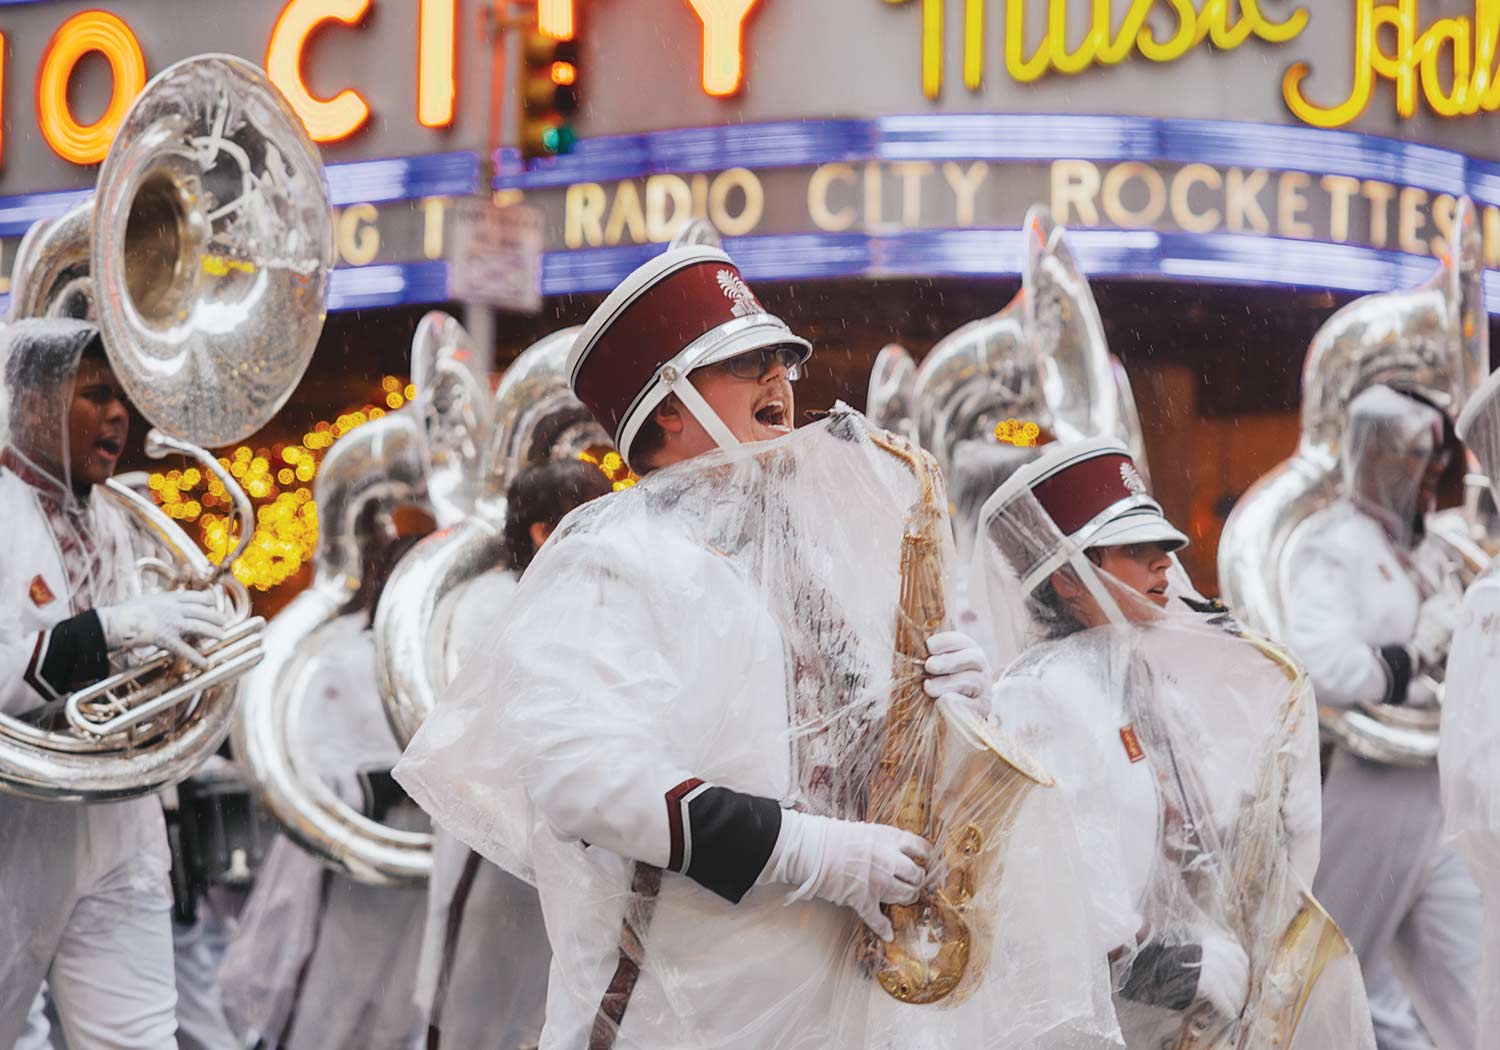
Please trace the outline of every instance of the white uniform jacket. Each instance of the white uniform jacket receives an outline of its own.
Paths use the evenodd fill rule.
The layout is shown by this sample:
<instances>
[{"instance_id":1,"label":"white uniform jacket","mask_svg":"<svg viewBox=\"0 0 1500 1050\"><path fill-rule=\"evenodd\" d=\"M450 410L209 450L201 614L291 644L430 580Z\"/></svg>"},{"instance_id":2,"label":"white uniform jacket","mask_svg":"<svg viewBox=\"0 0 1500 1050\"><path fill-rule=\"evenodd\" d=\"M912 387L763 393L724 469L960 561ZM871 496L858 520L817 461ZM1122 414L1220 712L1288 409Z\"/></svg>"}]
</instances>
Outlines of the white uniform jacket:
<instances>
[{"instance_id":1,"label":"white uniform jacket","mask_svg":"<svg viewBox=\"0 0 1500 1050\"><path fill-rule=\"evenodd\" d=\"M18 1039L26 1014L68 923L76 920L80 901L102 893L110 898L97 908L124 915L145 900L160 908L164 931L170 902L168 845L160 800L153 796L113 803L85 805L31 801L0 792L0 1046ZM8 469L0 468L0 507L5 507L5 546L0 558L0 711L14 718L56 700L69 690L110 673L99 618L72 601L62 552L35 490ZM91 603L103 605L130 592L127 525L103 497L95 495L89 511L95 532L110 549L108 578L96 581Z\"/></svg>"}]
</instances>

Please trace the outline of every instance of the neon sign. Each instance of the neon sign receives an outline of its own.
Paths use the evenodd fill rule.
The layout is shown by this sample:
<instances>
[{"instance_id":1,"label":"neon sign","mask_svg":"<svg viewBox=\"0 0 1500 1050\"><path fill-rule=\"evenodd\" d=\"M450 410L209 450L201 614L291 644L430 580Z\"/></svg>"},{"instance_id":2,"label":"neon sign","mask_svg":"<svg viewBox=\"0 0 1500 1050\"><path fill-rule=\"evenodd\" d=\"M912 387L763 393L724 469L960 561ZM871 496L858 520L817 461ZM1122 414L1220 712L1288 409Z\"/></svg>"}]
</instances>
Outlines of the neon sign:
<instances>
[{"instance_id":1,"label":"neon sign","mask_svg":"<svg viewBox=\"0 0 1500 1050\"><path fill-rule=\"evenodd\" d=\"M1341 127L1357 119L1369 105L1377 78L1389 79L1395 86L1398 115L1406 119L1416 114L1418 87L1431 110L1447 118L1500 110L1500 82L1495 69L1497 44L1500 40L1500 0L1476 0L1473 19L1461 16L1438 19L1420 33L1419 0L1399 0L1395 3L1358 0L1354 33L1354 81L1347 99L1328 108L1309 101L1302 88L1310 68L1304 61L1294 64L1283 79L1283 94L1287 105L1298 118L1317 127ZM1394 31L1394 53L1380 46L1384 30ZM1449 85L1445 90L1441 62L1446 51L1451 69Z\"/></svg>"},{"instance_id":2,"label":"neon sign","mask_svg":"<svg viewBox=\"0 0 1500 1050\"><path fill-rule=\"evenodd\" d=\"M1026 0L1005 0L1004 67L1011 78L1021 83L1033 83L1050 73L1077 74L1096 66L1116 65L1135 53L1155 63L1172 63L1209 39L1218 51L1236 50L1253 37L1271 43L1281 43L1297 38L1308 25L1309 13L1299 6L1278 22L1259 10L1259 0L1208 0L1196 9L1189 0L1172 0L1170 5L1175 22L1169 34L1160 38L1146 22L1158 5L1157 0L1132 0L1117 30L1114 26L1110 0L1095 0L1088 32L1075 44L1069 44L1067 30L1070 19L1070 0L1044 0L1047 26L1040 40L1030 43L1025 35L1030 7ZM941 96L944 76L945 17L943 0L922 0L922 75L924 94L933 99ZM982 85L985 68L984 44L985 0L964 0L963 78L966 88L977 91ZM899 5L909 0L885 0Z\"/></svg>"}]
</instances>

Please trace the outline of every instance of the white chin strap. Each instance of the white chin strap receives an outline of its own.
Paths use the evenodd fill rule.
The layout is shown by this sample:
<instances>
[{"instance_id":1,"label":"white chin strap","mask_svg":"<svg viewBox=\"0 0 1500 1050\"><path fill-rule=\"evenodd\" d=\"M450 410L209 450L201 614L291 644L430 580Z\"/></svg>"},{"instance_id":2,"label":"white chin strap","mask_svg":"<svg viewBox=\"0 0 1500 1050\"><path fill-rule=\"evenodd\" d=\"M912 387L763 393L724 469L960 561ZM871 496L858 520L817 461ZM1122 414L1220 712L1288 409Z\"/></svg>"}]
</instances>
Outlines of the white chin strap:
<instances>
[{"instance_id":1,"label":"white chin strap","mask_svg":"<svg viewBox=\"0 0 1500 1050\"><path fill-rule=\"evenodd\" d=\"M714 410L691 383L686 372L673 365L668 364L659 371L659 379L682 403L687 410L699 423L719 448L726 450L737 448L741 444Z\"/></svg>"}]
</instances>

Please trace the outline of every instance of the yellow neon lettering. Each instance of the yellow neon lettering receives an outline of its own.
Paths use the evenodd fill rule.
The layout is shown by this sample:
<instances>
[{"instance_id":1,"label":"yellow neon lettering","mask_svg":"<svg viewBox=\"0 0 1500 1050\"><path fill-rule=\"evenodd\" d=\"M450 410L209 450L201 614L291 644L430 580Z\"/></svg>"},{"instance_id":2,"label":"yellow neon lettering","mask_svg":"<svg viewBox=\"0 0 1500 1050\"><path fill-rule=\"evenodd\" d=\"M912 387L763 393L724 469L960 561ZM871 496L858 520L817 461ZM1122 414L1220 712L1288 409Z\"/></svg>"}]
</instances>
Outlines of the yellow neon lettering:
<instances>
[{"instance_id":1,"label":"yellow neon lettering","mask_svg":"<svg viewBox=\"0 0 1500 1050\"><path fill-rule=\"evenodd\" d=\"M699 17L703 27L702 89L711 96L721 97L735 94L740 88L743 77L743 25L756 0L687 0Z\"/></svg>"},{"instance_id":2,"label":"yellow neon lettering","mask_svg":"<svg viewBox=\"0 0 1500 1050\"><path fill-rule=\"evenodd\" d=\"M634 182L624 180L615 187L615 198L604 233L605 242L610 245L621 244L624 233L628 231L632 241L637 244L645 243L647 239L645 217L639 192Z\"/></svg>"},{"instance_id":3,"label":"yellow neon lettering","mask_svg":"<svg viewBox=\"0 0 1500 1050\"><path fill-rule=\"evenodd\" d=\"M568 185L565 195L565 243L570 250L586 246L595 247L603 245L604 241L603 225L607 206L607 198L604 188L595 182Z\"/></svg>"},{"instance_id":4,"label":"yellow neon lettering","mask_svg":"<svg viewBox=\"0 0 1500 1050\"><path fill-rule=\"evenodd\" d=\"M456 0L421 0L419 15L418 54L418 118L423 126L437 128L451 126L454 116L456 33Z\"/></svg>"},{"instance_id":5,"label":"yellow neon lettering","mask_svg":"<svg viewBox=\"0 0 1500 1050\"><path fill-rule=\"evenodd\" d=\"M1051 166L1051 210L1058 223L1065 226L1072 224L1072 215L1075 210L1081 223L1088 226L1098 226L1100 221L1096 200L1100 190L1101 178L1097 165L1085 160L1058 160Z\"/></svg>"},{"instance_id":6,"label":"yellow neon lettering","mask_svg":"<svg viewBox=\"0 0 1500 1050\"><path fill-rule=\"evenodd\" d=\"M1232 232L1244 232L1247 228L1258 234L1269 234L1270 223L1259 199L1259 193L1267 185L1269 174L1265 169L1253 169L1248 175L1240 169L1232 168L1228 173L1226 184L1226 207L1227 225Z\"/></svg>"},{"instance_id":7,"label":"yellow neon lettering","mask_svg":"<svg viewBox=\"0 0 1500 1050\"><path fill-rule=\"evenodd\" d=\"M1352 199L1360 191L1360 183L1358 179L1346 176L1324 175L1320 181L1320 185L1331 197L1330 224L1331 239L1338 243L1344 243L1348 241L1351 208L1350 203Z\"/></svg>"},{"instance_id":8,"label":"yellow neon lettering","mask_svg":"<svg viewBox=\"0 0 1500 1050\"><path fill-rule=\"evenodd\" d=\"M1144 163L1133 161L1118 164L1109 169L1102 183L1104 211L1112 223L1121 228L1148 228L1154 225L1165 211L1167 193L1165 181L1159 172ZM1141 208L1131 208L1124 202L1124 189L1132 180L1139 181L1146 191L1146 205Z\"/></svg>"},{"instance_id":9,"label":"yellow neon lettering","mask_svg":"<svg viewBox=\"0 0 1500 1050\"><path fill-rule=\"evenodd\" d=\"M334 21L351 26L359 23L370 9L372 0L289 0L273 28L267 53L266 68L269 78L281 91L303 122L315 142L332 142L348 137L369 121L370 109L364 98L352 89L345 89L331 99L319 99L312 94L303 77L302 60L305 47L312 34L325 23Z\"/></svg>"},{"instance_id":10,"label":"yellow neon lettering","mask_svg":"<svg viewBox=\"0 0 1500 1050\"><path fill-rule=\"evenodd\" d=\"M374 260L378 253L380 245L380 233L377 225L378 211L367 202L346 207L338 216L336 222L336 237L339 254L349 265L356 266L366 265Z\"/></svg>"},{"instance_id":11,"label":"yellow neon lettering","mask_svg":"<svg viewBox=\"0 0 1500 1050\"><path fill-rule=\"evenodd\" d=\"M1300 217L1309 205L1306 193L1312 178L1306 173L1289 171L1279 177L1277 189L1277 228L1280 235L1309 240L1314 234L1313 226Z\"/></svg>"},{"instance_id":12,"label":"yellow neon lettering","mask_svg":"<svg viewBox=\"0 0 1500 1050\"><path fill-rule=\"evenodd\" d=\"M572 40L576 33L573 0L537 0L538 20L538 32L555 40Z\"/></svg>"},{"instance_id":13,"label":"yellow neon lettering","mask_svg":"<svg viewBox=\"0 0 1500 1050\"><path fill-rule=\"evenodd\" d=\"M646 210L647 232L649 239L654 242L668 241L692 218L692 189L684 178L671 174L658 174L648 178L646 186Z\"/></svg>"},{"instance_id":14,"label":"yellow neon lettering","mask_svg":"<svg viewBox=\"0 0 1500 1050\"><path fill-rule=\"evenodd\" d=\"M1441 255L1447 250L1446 245L1452 229L1456 207L1456 198L1449 194L1440 194L1434 200L1431 212L1432 222L1437 232L1430 242L1430 252L1434 255Z\"/></svg>"},{"instance_id":15,"label":"yellow neon lettering","mask_svg":"<svg viewBox=\"0 0 1500 1050\"><path fill-rule=\"evenodd\" d=\"M146 82L146 65L140 46L131 29L115 15L102 11L85 11L63 22L46 48L37 84L38 120L44 139L59 157L75 164L95 164L103 160L131 104ZM73 115L68 102L68 83L80 59L94 51L108 59L113 77L112 95L103 115L92 125L81 125Z\"/></svg>"},{"instance_id":16,"label":"yellow neon lettering","mask_svg":"<svg viewBox=\"0 0 1500 1050\"><path fill-rule=\"evenodd\" d=\"M924 161L894 163L891 168L901 181L902 209L902 225L907 228L916 228L920 226L922 198L921 191L923 179L935 171L934 164Z\"/></svg>"},{"instance_id":17,"label":"yellow neon lettering","mask_svg":"<svg viewBox=\"0 0 1500 1050\"><path fill-rule=\"evenodd\" d=\"M422 200L421 205L423 213L423 254L426 259L440 259L443 255L445 244L444 223L449 203L449 197L430 197Z\"/></svg>"},{"instance_id":18,"label":"yellow neon lettering","mask_svg":"<svg viewBox=\"0 0 1500 1050\"><path fill-rule=\"evenodd\" d=\"M709 219L724 236L743 236L752 232L759 224L764 213L764 190L757 176L746 168L732 168L723 172L712 181L709 196ZM737 215L728 210L729 195L738 188L744 198L744 206Z\"/></svg>"},{"instance_id":19,"label":"yellow neon lettering","mask_svg":"<svg viewBox=\"0 0 1500 1050\"><path fill-rule=\"evenodd\" d=\"M1475 17L1439 18L1419 34L1420 14L1419 0L1398 0L1394 3L1357 0L1354 34L1354 80L1345 102L1327 108L1308 101L1302 85L1310 69L1305 62L1292 65L1283 79L1283 96L1295 116L1317 127L1341 127L1360 117L1370 102L1376 77L1394 83L1398 116L1408 118L1415 116L1419 92L1435 114L1451 117L1500 110L1500 78L1496 77L1495 63L1500 31L1500 0L1474 0ZM1445 89L1442 80L1442 58L1445 52L1451 56L1452 85ZM1394 37L1394 50L1386 51L1381 41ZM1392 33L1381 36L1388 26Z\"/></svg>"},{"instance_id":20,"label":"yellow neon lettering","mask_svg":"<svg viewBox=\"0 0 1500 1050\"><path fill-rule=\"evenodd\" d=\"M961 227L969 227L974 225L976 216L976 203L977 193L987 176L988 164L982 160L972 163L966 173L957 164L950 161L943 164L942 171L945 179L955 193L955 214L957 225Z\"/></svg>"},{"instance_id":21,"label":"yellow neon lettering","mask_svg":"<svg viewBox=\"0 0 1500 1050\"><path fill-rule=\"evenodd\" d=\"M850 164L832 163L819 166L810 177L808 187L808 203L809 213L815 225L821 230L828 232L843 232L852 228L858 220L858 210L852 202L835 210L829 203L829 189L835 181L843 182L852 187L856 184L855 170Z\"/></svg>"},{"instance_id":22,"label":"yellow neon lettering","mask_svg":"<svg viewBox=\"0 0 1500 1050\"><path fill-rule=\"evenodd\" d=\"M1389 238L1389 205L1395 196L1395 187L1388 183L1374 180L1365 180L1361 185L1362 192L1371 205L1370 228L1370 242L1377 247L1385 247Z\"/></svg>"},{"instance_id":23,"label":"yellow neon lettering","mask_svg":"<svg viewBox=\"0 0 1500 1050\"><path fill-rule=\"evenodd\" d=\"M1223 179L1219 172L1206 164L1192 163L1183 167L1172 180L1170 204L1172 217L1175 224L1186 232L1207 233L1217 228L1222 220L1222 214L1218 208L1210 208L1200 213L1193 210L1190 196L1192 188L1199 184L1215 191L1222 189Z\"/></svg>"},{"instance_id":24,"label":"yellow neon lettering","mask_svg":"<svg viewBox=\"0 0 1500 1050\"><path fill-rule=\"evenodd\" d=\"M984 68L984 54L985 0L966 0L965 7L964 48L964 84L972 91L977 91L982 87Z\"/></svg>"}]
</instances>

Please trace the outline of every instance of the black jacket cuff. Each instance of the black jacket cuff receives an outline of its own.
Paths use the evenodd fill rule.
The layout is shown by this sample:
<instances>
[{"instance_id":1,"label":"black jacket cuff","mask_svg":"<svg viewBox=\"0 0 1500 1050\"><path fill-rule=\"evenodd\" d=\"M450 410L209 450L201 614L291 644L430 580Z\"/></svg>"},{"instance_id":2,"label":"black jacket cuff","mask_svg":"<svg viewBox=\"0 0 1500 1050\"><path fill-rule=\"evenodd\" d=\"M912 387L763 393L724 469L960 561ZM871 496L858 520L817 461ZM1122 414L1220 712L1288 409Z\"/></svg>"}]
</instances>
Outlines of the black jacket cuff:
<instances>
[{"instance_id":1,"label":"black jacket cuff","mask_svg":"<svg viewBox=\"0 0 1500 1050\"><path fill-rule=\"evenodd\" d=\"M55 701L67 693L102 679L109 674L108 652L101 622L96 611L90 610L57 623L39 634L24 675L26 681L45 701Z\"/></svg>"},{"instance_id":2,"label":"black jacket cuff","mask_svg":"<svg viewBox=\"0 0 1500 1050\"><path fill-rule=\"evenodd\" d=\"M1185 1011L1196 999L1201 968L1202 950L1199 944L1167 945L1148 943L1137 952L1120 987L1120 995L1128 1000L1175 1011Z\"/></svg>"},{"instance_id":3,"label":"black jacket cuff","mask_svg":"<svg viewBox=\"0 0 1500 1050\"><path fill-rule=\"evenodd\" d=\"M1380 647L1377 653L1387 677L1387 690L1381 702L1389 704L1403 704L1407 699L1408 690L1414 668L1411 654L1404 646L1393 645Z\"/></svg>"},{"instance_id":4,"label":"black jacket cuff","mask_svg":"<svg viewBox=\"0 0 1500 1050\"><path fill-rule=\"evenodd\" d=\"M678 785L666 793L671 848L668 870L680 872L730 902L738 903L759 877L769 860L780 832L781 810L776 800L741 793L693 778Z\"/></svg>"}]
</instances>

